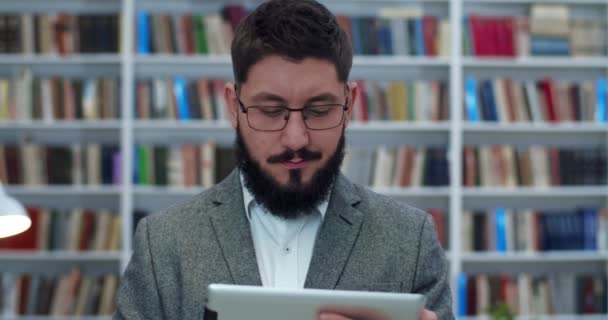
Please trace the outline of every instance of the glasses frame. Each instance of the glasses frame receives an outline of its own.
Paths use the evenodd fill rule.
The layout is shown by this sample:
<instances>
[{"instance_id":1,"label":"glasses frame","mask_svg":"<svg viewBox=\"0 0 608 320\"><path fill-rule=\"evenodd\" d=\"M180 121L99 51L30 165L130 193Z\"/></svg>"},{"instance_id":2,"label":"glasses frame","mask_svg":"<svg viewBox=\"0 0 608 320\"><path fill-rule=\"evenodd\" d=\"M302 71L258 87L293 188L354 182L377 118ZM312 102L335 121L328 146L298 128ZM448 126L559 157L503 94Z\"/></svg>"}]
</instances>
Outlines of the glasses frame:
<instances>
[{"instance_id":1,"label":"glasses frame","mask_svg":"<svg viewBox=\"0 0 608 320\"><path fill-rule=\"evenodd\" d=\"M286 106L279 106L283 109L289 112L283 126L279 129L258 129L253 127L249 121L248 110L254 108L260 108L266 106L246 106L241 100L238 93L237 85L235 85L235 95L240 108L242 112L246 115L248 126L252 129L258 131L271 132L282 131L287 125L291 112L302 112L308 107L296 108L290 108ZM316 131L332 129L341 126L344 122L344 114L348 109L349 98L347 93L344 104L334 103L336 104L329 104L317 105L320 106L342 106L342 114L340 122L336 125L328 128L319 129L311 128L307 125L306 118L303 117L303 121L307 129ZM348 94L348 84L346 87L346 91Z\"/></svg>"}]
</instances>

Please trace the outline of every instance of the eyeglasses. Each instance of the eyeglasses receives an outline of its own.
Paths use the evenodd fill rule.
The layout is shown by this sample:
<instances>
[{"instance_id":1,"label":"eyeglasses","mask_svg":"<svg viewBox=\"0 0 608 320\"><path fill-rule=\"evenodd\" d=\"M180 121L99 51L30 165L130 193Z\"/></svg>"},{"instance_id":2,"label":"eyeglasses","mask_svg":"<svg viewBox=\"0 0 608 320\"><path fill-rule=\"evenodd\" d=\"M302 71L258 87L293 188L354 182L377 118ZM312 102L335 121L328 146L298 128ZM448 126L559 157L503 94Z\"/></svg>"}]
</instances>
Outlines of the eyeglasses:
<instances>
[{"instance_id":1,"label":"eyeglasses","mask_svg":"<svg viewBox=\"0 0 608 320\"><path fill-rule=\"evenodd\" d=\"M331 129L340 126L344 120L344 113L348 108L348 95L344 104L325 104L304 106L303 108L291 108L284 106L252 106L246 107L242 102L236 93L237 100L241 108L242 112L246 114L248 124L252 129L260 131L278 131L282 130L286 127L291 112L301 112L306 128L312 130L322 130Z\"/></svg>"}]
</instances>

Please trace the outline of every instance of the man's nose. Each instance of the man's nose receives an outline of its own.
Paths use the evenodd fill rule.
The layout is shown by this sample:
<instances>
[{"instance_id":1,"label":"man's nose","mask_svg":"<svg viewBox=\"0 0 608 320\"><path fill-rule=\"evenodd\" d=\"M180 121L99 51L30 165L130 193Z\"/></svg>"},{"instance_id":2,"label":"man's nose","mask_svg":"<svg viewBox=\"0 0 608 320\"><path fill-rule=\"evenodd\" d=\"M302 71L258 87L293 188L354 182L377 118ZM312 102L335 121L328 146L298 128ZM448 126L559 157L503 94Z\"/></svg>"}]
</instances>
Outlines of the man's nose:
<instances>
[{"instance_id":1,"label":"man's nose","mask_svg":"<svg viewBox=\"0 0 608 320\"><path fill-rule=\"evenodd\" d=\"M295 112L291 111L289 115L286 126L282 132L282 142L284 146L292 150L299 150L309 144L309 133L304 121L303 117L302 112Z\"/></svg>"}]
</instances>

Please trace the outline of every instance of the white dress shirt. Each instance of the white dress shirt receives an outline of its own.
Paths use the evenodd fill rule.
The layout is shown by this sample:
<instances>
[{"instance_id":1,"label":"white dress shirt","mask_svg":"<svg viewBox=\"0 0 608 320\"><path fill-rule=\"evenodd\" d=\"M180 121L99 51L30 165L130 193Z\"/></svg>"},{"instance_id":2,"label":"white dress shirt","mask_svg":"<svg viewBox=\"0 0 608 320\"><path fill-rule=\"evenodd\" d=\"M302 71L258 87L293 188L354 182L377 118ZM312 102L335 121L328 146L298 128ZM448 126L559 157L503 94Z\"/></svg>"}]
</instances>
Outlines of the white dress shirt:
<instances>
[{"instance_id":1,"label":"white dress shirt","mask_svg":"<svg viewBox=\"0 0 608 320\"><path fill-rule=\"evenodd\" d=\"M244 185L243 175L240 176L243 193L244 206L251 228L252 237L262 284L266 287L303 288L310 263L315 240L328 206L328 200L318 205L315 213L300 216L296 219L286 219L273 215L255 201L254 197Z\"/></svg>"}]
</instances>

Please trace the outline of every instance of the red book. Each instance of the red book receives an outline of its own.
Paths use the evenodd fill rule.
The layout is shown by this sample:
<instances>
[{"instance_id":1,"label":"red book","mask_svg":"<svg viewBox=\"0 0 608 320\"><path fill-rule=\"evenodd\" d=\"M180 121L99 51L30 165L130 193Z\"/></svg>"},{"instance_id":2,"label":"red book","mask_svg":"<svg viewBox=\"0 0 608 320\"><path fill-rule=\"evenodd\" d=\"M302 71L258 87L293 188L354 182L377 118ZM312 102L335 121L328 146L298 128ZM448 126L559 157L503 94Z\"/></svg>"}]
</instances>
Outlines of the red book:
<instances>
[{"instance_id":1,"label":"red book","mask_svg":"<svg viewBox=\"0 0 608 320\"><path fill-rule=\"evenodd\" d=\"M20 234L11 237L5 238L0 239L0 249L13 250L37 250L37 241L38 229L40 210L39 208L27 208L27 212L32 222L31 227L26 231Z\"/></svg>"},{"instance_id":2,"label":"red book","mask_svg":"<svg viewBox=\"0 0 608 320\"><path fill-rule=\"evenodd\" d=\"M542 92L546 102L546 109L547 107L546 113L550 122L557 122L558 120L556 112L554 94L554 90L552 80L547 79L539 82Z\"/></svg>"},{"instance_id":3,"label":"red book","mask_svg":"<svg viewBox=\"0 0 608 320\"><path fill-rule=\"evenodd\" d=\"M356 83L357 83L358 91L358 102L357 106L359 106L359 113L361 117L360 119L356 119L365 122L369 120L368 107L368 105L366 97L367 93L366 90L365 81L363 80L357 80Z\"/></svg>"},{"instance_id":4,"label":"red book","mask_svg":"<svg viewBox=\"0 0 608 320\"><path fill-rule=\"evenodd\" d=\"M487 40L483 38L484 33L484 29L483 22L481 17L472 14L469 18L469 22L470 26L469 29L471 34L470 34L472 42L473 56L481 56L485 55L484 44Z\"/></svg>"},{"instance_id":5,"label":"red book","mask_svg":"<svg viewBox=\"0 0 608 320\"><path fill-rule=\"evenodd\" d=\"M514 57L516 56L515 31L515 23L513 17L505 17L502 22L505 33L505 39L506 51L505 53L507 56Z\"/></svg>"},{"instance_id":6,"label":"red book","mask_svg":"<svg viewBox=\"0 0 608 320\"><path fill-rule=\"evenodd\" d=\"M513 82L512 79L508 78L504 80L505 89L504 87L506 97L507 99L507 105L508 119L510 122L514 122L518 120L516 114L516 108L517 108L515 99Z\"/></svg>"},{"instance_id":7,"label":"red book","mask_svg":"<svg viewBox=\"0 0 608 320\"><path fill-rule=\"evenodd\" d=\"M425 51L425 56L436 56L437 54L436 43L435 39L437 34L437 18L433 16L425 15L422 20L423 26L423 35Z\"/></svg>"},{"instance_id":8,"label":"red book","mask_svg":"<svg viewBox=\"0 0 608 320\"><path fill-rule=\"evenodd\" d=\"M89 245L94 233L95 225L95 213L87 208L83 213L80 234L79 238L80 242L78 247L81 251L89 249Z\"/></svg>"},{"instance_id":9,"label":"red book","mask_svg":"<svg viewBox=\"0 0 608 320\"><path fill-rule=\"evenodd\" d=\"M445 227L443 221L444 215L443 211L439 209L433 208L434 209L429 209L427 210L428 212L432 217L435 224L437 233L438 239L440 243L443 248L446 248L447 243L446 242Z\"/></svg>"},{"instance_id":10,"label":"red book","mask_svg":"<svg viewBox=\"0 0 608 320\"><path fill-rule=\"evenodd\" d=\"M550 177L550 181L552 186L559 186L560 184L560 170L559 151L557 148L553 147L549 148L550 171L551 175Z\"/></svg>"},{"instance_id":11,"label":"red book","mask_svg":"<svg viewBox=\"0 0 608 320\"><path fill-rule=\"evenodd\" d=\"M192 16L188 14L184 14L186 15L181 16L180 20L182 32L179 36L183 38L183 42L185 45L186 51L185 53L190 55L195 54L194 35L193 29L194 27L193 23Z\"/></svg>"}]
</instances>

